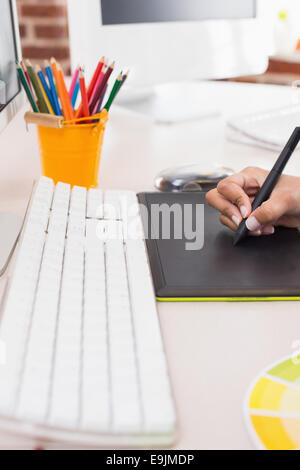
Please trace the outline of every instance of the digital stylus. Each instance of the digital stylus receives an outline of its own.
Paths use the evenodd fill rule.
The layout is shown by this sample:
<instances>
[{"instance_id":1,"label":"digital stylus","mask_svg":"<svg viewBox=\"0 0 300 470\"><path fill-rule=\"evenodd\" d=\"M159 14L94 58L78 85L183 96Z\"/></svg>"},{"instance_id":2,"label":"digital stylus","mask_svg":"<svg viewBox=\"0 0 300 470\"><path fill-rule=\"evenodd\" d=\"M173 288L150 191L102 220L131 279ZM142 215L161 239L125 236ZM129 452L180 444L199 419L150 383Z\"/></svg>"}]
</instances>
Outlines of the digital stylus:
<instances>
[{"instance_id":1,"label":"digital stylus","mask_svg":"<svg viewBox=\"0 0 300 470\"><path fill-rule=\"evenodd\" d=\"M269 174L266 179L260 190L254 200L252 206L252 212L260 206L264 202L268 200L282 173L291 156L296 148L300 140L300 127L296 127ZM233 244L236 245L247 236L248 230L246 224L246 219L244 219L239 226L234 238Z\"/></svg>"}]
</instances>

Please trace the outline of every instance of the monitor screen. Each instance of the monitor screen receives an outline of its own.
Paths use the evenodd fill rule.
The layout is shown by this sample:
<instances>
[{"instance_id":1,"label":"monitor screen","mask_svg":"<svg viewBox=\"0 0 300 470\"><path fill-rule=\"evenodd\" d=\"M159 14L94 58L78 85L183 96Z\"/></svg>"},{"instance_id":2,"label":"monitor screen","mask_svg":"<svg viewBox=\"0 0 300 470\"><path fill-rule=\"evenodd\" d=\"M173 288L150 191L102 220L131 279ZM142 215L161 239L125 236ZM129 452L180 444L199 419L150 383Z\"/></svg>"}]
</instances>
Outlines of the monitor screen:
<instances>
[{"instance_id":1,"label":"monitor screen","mask_svg":"<svg viewBox=\"0 0 300 470\"><path fill-rule=\"evenodd\" d=\"M185 21L195 21L213 19L227 19L250 18L256 16L256 0L156 0L100 0L101 4L102 18L103 25L124 24L158 22Z\"/></svg>"},{"instance_id":2,"label":"monitor screen","mask_svg":"<svg viewBox=\"0 0 300 470\"><path fill-rule=\"evenodd\" d=\"M0 3L0 112L8 104L9 104L20 91L20 86L16 71L15 61L17 60L17 53L15 33L15 27L13 18L12 5L10 0L1 0Z\"/></svg>"}]
</instances>

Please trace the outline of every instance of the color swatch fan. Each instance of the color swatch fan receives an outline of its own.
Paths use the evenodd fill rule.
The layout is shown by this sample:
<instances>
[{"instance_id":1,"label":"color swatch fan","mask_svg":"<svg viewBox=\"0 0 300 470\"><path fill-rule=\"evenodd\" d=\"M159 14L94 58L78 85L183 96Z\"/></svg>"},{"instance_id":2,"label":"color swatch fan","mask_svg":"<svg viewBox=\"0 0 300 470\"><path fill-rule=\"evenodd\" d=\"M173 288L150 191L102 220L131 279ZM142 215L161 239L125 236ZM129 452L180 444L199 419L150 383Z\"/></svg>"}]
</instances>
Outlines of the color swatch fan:
<instances>
[{"instance_id":1,"label":"color swatch fan","mask_svg":"<svg viewBox=\"0 0 300 470\"><path fill-rule=\"evenodd\" d=\"M293 356L279 362L265 370L253 384L247 396L245 410L247 426L254 441L257 447L261 449L274 450L293 450L300 449L300 357Z\"/></svg>"}]
</instances>

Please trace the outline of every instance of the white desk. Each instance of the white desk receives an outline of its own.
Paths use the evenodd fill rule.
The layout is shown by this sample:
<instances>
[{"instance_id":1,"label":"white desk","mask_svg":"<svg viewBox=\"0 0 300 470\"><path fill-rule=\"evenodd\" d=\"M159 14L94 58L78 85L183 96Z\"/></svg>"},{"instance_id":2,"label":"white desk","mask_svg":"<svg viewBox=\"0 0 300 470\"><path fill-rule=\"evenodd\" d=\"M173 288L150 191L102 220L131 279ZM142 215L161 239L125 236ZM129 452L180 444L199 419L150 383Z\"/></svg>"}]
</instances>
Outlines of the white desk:
<instances>
[{"instance_id":1,"label":"white desk","mask_svg":"<svg viewBox=\"0 0 300 470\"><path fill-rule=\"evenodd\" d=\"M181 449L242 449L253 448L243 421L242 407L245 393L252 379L268 364L293 351L292 343L300 338L300 304L296 302L229 303L186 303L158 304L159 312L175 398L177 403L180 436L176 448ZM101 168L100 185L106 189L152 190L155 175L162 169L170 166L196 163L211 160L238 170L245 166L254 165L270 168L277 156L272 152L225 141L225 116L238 115L287 105L291 103L293 90L274 86L227 83L191 84L197 94L209 96L219 104L223 116L172 126L155 126L143 120L127 116L125 112L114 109L107 130ZM32 127L27 135L21 113L0 137L0 210L22 213L34 179L39 177L38 151L35 132ZM31 447L33 443L0 435L0 447ZM289 165L288 172L300 175L300 162L294 157Z\"/></svg>"}]
</instances>

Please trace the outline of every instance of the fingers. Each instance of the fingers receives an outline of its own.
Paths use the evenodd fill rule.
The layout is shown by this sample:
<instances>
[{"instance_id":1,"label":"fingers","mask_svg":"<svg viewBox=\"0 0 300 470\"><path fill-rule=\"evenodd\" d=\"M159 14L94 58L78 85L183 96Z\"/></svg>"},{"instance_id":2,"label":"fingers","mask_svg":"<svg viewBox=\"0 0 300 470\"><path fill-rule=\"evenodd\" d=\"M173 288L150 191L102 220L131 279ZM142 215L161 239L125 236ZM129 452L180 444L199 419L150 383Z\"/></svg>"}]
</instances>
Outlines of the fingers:
<instances>
[{"instance_id":1,"label":"fingers","mask_svg":"<svg viewBox=\"0 0 300 470\"><path fill-rule=\"evenodd\" d=\"M243 218L247 218L251 212L251 203L264 181L267 175L267 171L260 168L252 167L248 167L240 172L225 179L220 182L217 188L219 193L238 207Z\"/></svg>"},{"instance_id":2,"label":"fingers","mask_svg":"<svg viewBox=\"0 0 300 470\"><path fill-rule=\"evenodd\" d=\"M238 227L231 219L224 215L221 215L220 218L220 222L224 225L231 229L231 230L236 231Z\"/></svg>"},{"instance_id":3,"label":"fingers","mask_svg":"<svg viewBox=\"0 0 300 470\"><path fill-rule=\"evenodd\" d=\"M290 192L283 193L285 194L280 193L272 195L270 199L265 202L257 209L253 212L246 222L247 230L254 231L260 230L264 227L269 226L274 226L279 218L280 219L290 209L292 202Z\"/></svg>"},{"instance_id":4,"label":"fingers","mask_svg":"<svg viewBox=\"0 0 300 470\"><path fill-rule=\"evenodd\" d=\"M239 208L240 213L243 218L245 218L249 216L251 212L251 203L249 197L244 189L247 185L247 176L241 172L225 179L220 182L217 187L217 191L226 199Z\"/></svg>"},{"instance_id":5,"label":"fingers","mask_svg":"<svg viewBox=\"0 0 300 470\"><path fill-rule=\"evenodd\" d=\"M213 207L217 209L220 213L230 220L232 226L235 230L239 225L241 223L242 219L240 212L236 206L226 199L219 193L217 189L215 189L207 193L206 198L207 202Z\"/></svg>"},{"instance_id":6,"label":"fingers","mask_svg":"<svg viewBox=\"0 0 300 470\"><path fill-rule=\"evenodd\" d=\"M261 231L262 235L270 235L274 234L275 230L275 227L271 225L263 227Z\"/></svg>"},{"instance_id":7,"label":"fingers","mask_svg":"<svg viewBox=\"0 0 300 470\"><path fill-rule=\"evenodd\" d=\"M236 231L243 218L247 219L247 229L255 235L269 235L274 233L274 225L277 220L284 215L290 204L290 197L288 192L285 198L272 195L272 198L251 214L252 210L252 203L254 198L265 179L267 172L261 169L249 167L238 173L223 180L218 184L217 188L209 192L206 197L208 204L217 209L221 214L220 221L232 230Z\"/></svg>"},{"instance_id":8,"label":"fingers","mask_svg":"<svg viewBox=\"0 0 300 470\"><path fill-rule=\"evenodd\" d=\"M273 226L269 225L271 226L266 226L261 228L261 229L249 232L249 235L253 236L270 235L274 234L275 230ZM224 215L220 215L220 222L224 225L231 229L231 230L236 231L237 227L232 220Z\"/></svg>"}]
</instances>

